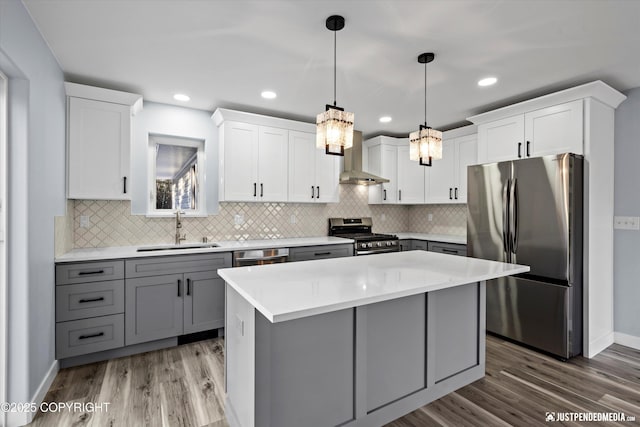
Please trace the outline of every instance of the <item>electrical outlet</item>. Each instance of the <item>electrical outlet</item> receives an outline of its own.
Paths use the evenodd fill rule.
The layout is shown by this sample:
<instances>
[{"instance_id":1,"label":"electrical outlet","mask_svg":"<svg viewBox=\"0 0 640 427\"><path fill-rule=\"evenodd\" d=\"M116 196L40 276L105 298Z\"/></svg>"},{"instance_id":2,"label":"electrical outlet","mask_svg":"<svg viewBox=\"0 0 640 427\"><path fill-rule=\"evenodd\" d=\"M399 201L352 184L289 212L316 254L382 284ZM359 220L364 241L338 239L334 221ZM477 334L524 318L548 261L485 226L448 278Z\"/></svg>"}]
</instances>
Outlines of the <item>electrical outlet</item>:
<instances>
[{"instance_id":1,"label":"electrical outlet","mask_svg":"<svg viewBox=\"0 0 640 427\"><path fill-rule=\"evenodd\" d=\"M640 230L640 217L634 216L635 217L617 216L614 219L614 229L635 230Z\"/></svg>"},{"instance_id":2,"label":"electrical outlet","mask_svg":"<svg viewBox=\"0 0 640 427\"><path fill-rule=\"evenodd\" d=\"M297 223L297 219L295 215L291 215L290 218L290 222L291 224L295 224Z\"/></svg>"},{"instance_id":3,"label":"electrical outlet","mask_svg":"<svg viewBox=\"0 0 640 427\"><path fill-rule=\"evenodd\" d=\"M427 216L427 218L428 222L432 222L433 220L433 214L429 213Z\"/></svg>"},{"instance_id":4,"label":"electrical outlet","mask_svg":"<svg viewBox=\"0 0 640 427\"><path fill-rule=\"evenodd\" d=\"M242 214L238 214L234 215L234 222L236 225L240 225L244 224L244 215Z\"/></svg>"},{"instance_id":5,"label":"electrical outlet","mask_svg":"<svg viewBox=\"0 0 640 427\"><path fill-rule=\"evenodd\" d=\"M386 221L386 215L383 213L382 213L380 218L382 222L383 221Z\"/></svg>"},{"instance_id":6,"label":"electrical outlet","mask_svg":"<svg viewBox=\"0 0 640 427\"><path fill-rule=\"evenodd\" d=\"M80 228L89 228L90 226L90 216L85 215L81 215L80 218Z\"/></svg>"}]
</instances>

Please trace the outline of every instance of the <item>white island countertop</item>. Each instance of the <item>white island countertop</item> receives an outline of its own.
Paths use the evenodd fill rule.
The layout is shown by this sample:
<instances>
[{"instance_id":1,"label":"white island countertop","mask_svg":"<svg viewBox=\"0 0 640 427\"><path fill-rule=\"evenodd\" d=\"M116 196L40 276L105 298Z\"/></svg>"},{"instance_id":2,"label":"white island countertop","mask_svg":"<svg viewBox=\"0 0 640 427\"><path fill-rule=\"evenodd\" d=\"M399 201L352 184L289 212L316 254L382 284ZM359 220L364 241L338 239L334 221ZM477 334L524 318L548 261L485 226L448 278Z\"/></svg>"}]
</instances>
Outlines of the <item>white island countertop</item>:
<instances>
[{"instance_id":1,"label":"white island countertop","mask_svg":"<svg viewBox=\"0 0 640 427\"><path fill-rule=\"evenodd\" d=\"M218 270L218 274L245 299L273 323L291 320L437 290L490 279L527 272L531 269L526 266L423 251L409 251L392 253L237 268Z\"/></svg>"},{"instance_id":2,"label":"white island countertop","mask_svg":"<svg viewBox=\"0 0 640 427\"><path fill-rule=\"evenodd\" d=\"M314 237L290 238L255 240L229 241L215 241L216 247L198 247L166 250L148 251L138 251L139 248L151 248L155 245L125 246L75 249L55 258L55 262L59 263L132 258L174 255L182 255L210 253L273 248L283 248L345 244L352 244L354 240L327 236ZM183 243L184 248L194 243ZM159 244L154 246L159 247L171 246Z\"/></svg>"}]
</instances>

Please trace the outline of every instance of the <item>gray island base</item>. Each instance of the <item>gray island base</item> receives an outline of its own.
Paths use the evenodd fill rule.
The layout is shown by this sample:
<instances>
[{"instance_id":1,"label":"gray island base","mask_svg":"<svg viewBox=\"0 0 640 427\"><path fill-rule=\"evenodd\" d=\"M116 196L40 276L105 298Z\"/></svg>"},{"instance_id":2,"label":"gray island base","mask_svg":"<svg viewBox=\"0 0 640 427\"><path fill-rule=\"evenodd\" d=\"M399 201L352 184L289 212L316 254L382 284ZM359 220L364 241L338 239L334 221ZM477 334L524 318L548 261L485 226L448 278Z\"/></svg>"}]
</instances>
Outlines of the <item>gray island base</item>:
<instances>
[{"instance_id":1,"label":"gray island base","mask_svg":"<svg viewBox=\"0 0 640 427\"><path fill-rule=\"evenodd\" d=\"M222 270L221 276L226 280L226 415L231 427L381 426L484 376L485 370L485 283L487 274L473 274L476 260L495 264L488 275L502 276L527 271L527 267L418 251L351 258L345 264L344 259L296 263L294 272L284 264L245 269ZM264 273L263 288L251 281ZM297 293L289 294L294 283L304 288ZM340 282L328 291L323 285L331 286L331 277ZM457 266L460 270L449 277L443 274ZM278 284L269 282L270 277L280 279ZM285 298L284 303L274 303L279 298ZM464 283L465 277L478 277Z\"/></svg>"}]
</instances>

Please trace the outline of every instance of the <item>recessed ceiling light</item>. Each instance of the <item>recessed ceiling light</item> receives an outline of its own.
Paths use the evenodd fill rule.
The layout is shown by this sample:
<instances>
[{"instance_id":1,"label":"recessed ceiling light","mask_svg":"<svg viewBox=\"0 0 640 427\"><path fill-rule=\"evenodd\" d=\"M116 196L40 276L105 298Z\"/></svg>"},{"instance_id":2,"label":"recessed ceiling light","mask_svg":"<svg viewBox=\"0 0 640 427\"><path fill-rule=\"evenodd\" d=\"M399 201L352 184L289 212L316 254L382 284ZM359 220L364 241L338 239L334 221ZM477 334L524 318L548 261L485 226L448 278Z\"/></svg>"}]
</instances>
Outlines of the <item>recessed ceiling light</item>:
<instances>
[{"instance_id":1,"label":"recessed ceiling light","mask_svg":"<svg viewBox=\"0 0 640 427\"><path fill-rule=\"evenodd\" d=\"M379 122L384 123L388 123L392 121L392 118L389 116L383 116L379 118Z\"/></svg>"},{"instance_id":2,"label":"recessed ceiling light","mask_svg":"<svg viewBox=\"0 0 640 427\"><path fill-rule=\"evenodd\" d=\"M266 99L274 99L278 96L277 95L275 92L267 90L266 90L261 93L261 96Z\"/></svg>"},{"instance_id":3,"label":"recessed ceiling light","mask_svg":"<svg viewBox=\"0 0 640 427\"><path fill-rule=\"evenodd\" d=\"M177 93L179 94L174 94L173 98L178 101L187 102L190 100L190 97L184 94L181 94Z\"/></svg>"},{"instance_id":4,"label":"recessed ceiling light","mask_svg":"<svg viewBox=\"0 0 640 427\"><path fill-rule=\"evenodd\" d=\"M478 85L481 86L490 86L496 83L497 82L497 78L495 77L486 77L488 78L484 78L478 81Z\"/></svg>"}]
</instances>

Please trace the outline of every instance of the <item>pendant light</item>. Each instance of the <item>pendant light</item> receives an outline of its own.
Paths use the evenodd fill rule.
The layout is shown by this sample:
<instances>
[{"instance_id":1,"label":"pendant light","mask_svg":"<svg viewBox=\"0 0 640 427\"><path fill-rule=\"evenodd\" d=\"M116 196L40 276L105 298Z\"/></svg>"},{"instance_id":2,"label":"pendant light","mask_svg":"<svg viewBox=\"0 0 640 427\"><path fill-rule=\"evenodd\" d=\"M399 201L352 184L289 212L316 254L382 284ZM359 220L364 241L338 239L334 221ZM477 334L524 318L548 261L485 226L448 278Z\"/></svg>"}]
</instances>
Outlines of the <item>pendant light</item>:
<instances>
[{"instance_id":1,"label":"pendant light","mask_svg":"<svg viewBox=\"0 0 640 427\"><path fill-rule=\"evenodd\" d=\"M317 115L317 120L316 147L325 149L326 154L344 156L344 150L352 147L353 143L354 113L347 112L342 108L338 107L336 101L336 33L344 27L345 21L342 16L334 15L327 18L326 23L326 28L334 33L334 100L333 105L326 104L326 111Z\"/></svg>"},{"instance_id":2,"label":"pendant light","mask_svg":"<svg viewBox=\"0 0 640 427\"><path fill-rule=\"evenodd\" d=\"M425 65L425 118L424 125L421 124L418 131L413 132L409 135L410 145L410 160L419 161L419 164L425 166L432 166L432 159L442 159L442 132L431 128L427 124L427 64L433 61L435 57L434 53L424 53L418 56L418 62Z\"/></svg>"}]
</instances>

